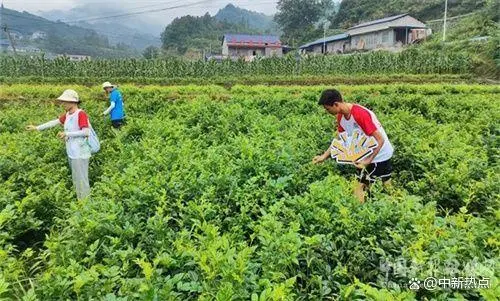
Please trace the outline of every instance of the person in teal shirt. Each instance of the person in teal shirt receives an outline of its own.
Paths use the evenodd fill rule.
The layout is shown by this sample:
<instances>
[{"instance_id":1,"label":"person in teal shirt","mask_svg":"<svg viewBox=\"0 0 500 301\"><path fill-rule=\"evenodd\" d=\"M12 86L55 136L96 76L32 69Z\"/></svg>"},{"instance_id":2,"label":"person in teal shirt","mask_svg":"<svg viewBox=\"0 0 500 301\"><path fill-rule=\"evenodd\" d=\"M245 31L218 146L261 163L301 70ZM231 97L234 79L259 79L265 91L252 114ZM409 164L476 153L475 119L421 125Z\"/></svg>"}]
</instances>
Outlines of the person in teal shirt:
<instances>
[{"instance_id":1,"label":"person in teal shirt","mask_svg":"<svg viewBox=\"0 0 500 301\"><path fill-rule=\"evenodd\" d=\"M121 93L117 88L117 87L109 82L105 82L102 86L106 93L109 95L110 105L103 113L103 115L110 115L111 122L113 127L117 129L124 125L125 121L125 116L123 100Z\"/></svg>"}]
</instances>

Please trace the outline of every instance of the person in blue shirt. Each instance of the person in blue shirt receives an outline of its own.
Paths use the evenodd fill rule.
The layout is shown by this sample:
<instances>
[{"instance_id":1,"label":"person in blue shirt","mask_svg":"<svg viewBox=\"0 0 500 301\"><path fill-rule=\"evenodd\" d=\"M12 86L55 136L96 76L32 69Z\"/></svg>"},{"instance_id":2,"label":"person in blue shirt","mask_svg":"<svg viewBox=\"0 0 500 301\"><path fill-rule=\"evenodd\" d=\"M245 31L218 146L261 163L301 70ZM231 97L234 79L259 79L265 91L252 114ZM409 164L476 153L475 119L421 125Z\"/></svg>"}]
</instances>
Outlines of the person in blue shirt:
<instances>
[{"instance_id":1,"label":"person in blue shirt","mask_svg":"<svg viewBox=\"0 0 500 301\"><path fill-rule=\"evenodd\" d=\"M118 130L125 122L125 116L123 100L122 96L120 92L117 87L109 82L105 82L102 86L106 93L109 95L110 105L103 113L103 115L110 115L112 126Z\"/></svg>"}]
</instances>

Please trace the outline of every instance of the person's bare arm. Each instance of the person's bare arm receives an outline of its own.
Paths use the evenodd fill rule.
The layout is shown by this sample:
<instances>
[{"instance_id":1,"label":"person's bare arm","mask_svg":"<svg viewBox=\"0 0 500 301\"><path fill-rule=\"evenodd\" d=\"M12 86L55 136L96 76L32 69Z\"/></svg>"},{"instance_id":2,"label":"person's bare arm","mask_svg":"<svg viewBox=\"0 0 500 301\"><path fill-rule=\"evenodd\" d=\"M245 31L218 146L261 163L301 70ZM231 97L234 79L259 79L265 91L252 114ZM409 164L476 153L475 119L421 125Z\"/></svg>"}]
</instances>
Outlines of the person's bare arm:
<instances>
[{"instance_id":1,"label":"person's bare arm","mask_svg":"<svg viewBox=\"0 0 500 301\"><path fill-rule=\"evenodd\" d=\"M329 158L331 153L330 148L329 147L322 155L319 155L314 157L312 162L313 164L317 164L322 162L328 159Z\"/></svg>"},{"instance_id":2,"label":"person's bare arm","mask_svg":"<svg viewBox=\"0 0 500 301\"><path fill-rule=\"evenodd\" d=\"M377 142L377 146L369 157L360 161L355 163L356 167L361 169L365 167L370 164L380 151L385 141L380 131L376 130L372 135L372 137L374 137Z\"/></svg>"}]
</instances>

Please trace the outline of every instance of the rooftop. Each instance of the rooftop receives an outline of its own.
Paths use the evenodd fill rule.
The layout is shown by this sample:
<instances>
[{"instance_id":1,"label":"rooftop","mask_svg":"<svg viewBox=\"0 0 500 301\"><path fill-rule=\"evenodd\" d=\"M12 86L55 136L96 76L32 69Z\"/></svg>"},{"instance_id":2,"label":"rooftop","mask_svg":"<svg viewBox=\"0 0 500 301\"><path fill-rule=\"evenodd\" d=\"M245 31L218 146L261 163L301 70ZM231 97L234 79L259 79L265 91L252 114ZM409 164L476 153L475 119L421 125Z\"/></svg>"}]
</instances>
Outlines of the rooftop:
<instances>
[{"instance_id":1,"label":"rooftop","mask_svg":"<svg viewBox=\"0 0 500 301\"><path fill-rule=\"evenodd\" d=\"M384 18L359 24L348 29L350 30L373 25L383 23L390 22L406 16L409 14L400 14L402 15L398 15Z\"/></svg>"},{"instance_id":2,"label":"rooftop","mask_svg":"<svg viewBox=\"0 0 500 301\"><path fill-rule=\"evenodd\" d=\"M243 43L264 44L281 44L281 42L278 36L270 35L258 35L238 34L225 34L223 38L227 40L228 44L239 44Z\"/></svg>"},{"instance_id":3,"label":"rooftop","mask_svg":"<svg viewBox=\"0 0 500 301\"><path fill-rule=\"evenodd\" d=\"M326 42L326 43L335 41L340 40L346 39L350 36L348 34L344 33L341 34L333 35L334 36L329 36L325 38L318 39L314 41L303 45L298 48L302 48L301 49L310 47L310 46L322 44Z\"/></svg>"}]
</instances>

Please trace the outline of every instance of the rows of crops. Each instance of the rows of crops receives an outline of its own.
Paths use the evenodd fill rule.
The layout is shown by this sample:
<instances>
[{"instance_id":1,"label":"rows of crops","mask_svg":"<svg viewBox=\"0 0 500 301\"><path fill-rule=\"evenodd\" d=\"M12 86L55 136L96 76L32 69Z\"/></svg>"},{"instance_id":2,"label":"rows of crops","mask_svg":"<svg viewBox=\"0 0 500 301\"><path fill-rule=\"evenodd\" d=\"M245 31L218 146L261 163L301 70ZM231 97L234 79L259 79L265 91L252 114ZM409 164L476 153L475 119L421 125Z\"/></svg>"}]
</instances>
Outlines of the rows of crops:
<instances>
[{"instance_id":1,"label":"rows of crops","mask_svg":"<svg viewBox=\"0 0 500 301\"><path fill-rule=\"evenodd\" d=\"M280 76L293 74L298 75L373 74L391 74L395 73L414 74L458 74L471 72L472 66L471 58L467 55L454 53L439 53L410 49L400 53L378 52L363 54L305 57L298 61L296 57L290 56L257 60L251 63L227 60L220 62L187 61L173 58L169 59L155 60L122 59L114 60L94 60L79 62L72 62L67 59L61 58L52 60L41 58L21 58L0 57L0 76L14 77L31 76L54 77L128 77L135 78L139 77L158 78L192 77L207 78L222 76L266 75Z\"/></svg>"},{"instance_id":2,"label":"rows of crops","mask_svg":"<svg viewBox=\"0 0 500 301\"><path fill-rule=\"evenodd\" d=\"M497 228L500 172L498 163L499 149L500 89L494 86L429 84L425 85L380 85L338 86L348 100L364 104L377 113L395 147L395 191L388 195L375 186L372 198L361 206L352 196L353 170L330 163L317 166L310 163L312 157L325 149L332 137L332 118L315 104L322 86L300 87L235 86L228 90L218 86L139 87L127 85L122 87L129 117L128 125L116 134L100 113L106 104L98 87L71 86L81 94L83 105L102 140L102 150L91 161L92 198L87 201L75 202L63 145L55 136L57 130L41 133L26 133L23 127L29 123L39 123L58 115L61 109L52 100L68 86L44 85L23 85L1 86L0 96L0 298L32 300L190 300L294 300L343 299L410 300L428 298L443 300L458 298L494 300L499 295L498 274L499 238ZM491 289L411 291L406 287L413 276L422 279L431 275L438 277L490 277ZM397 269L387 269L384 263L405 264Z\"/></svg>"},{"instance_id":3,"label":"rows of crops","mask_svg":"<svg viewBox=\"0 0 500 301\"><path fill-rule=\"evenodd\" d=\"M160 78L144 77L113 77L115 83L124 84L149 85L219 85L229 88L235 85L278 85L291 86L296 85L307 86L324 85L332 83L349 85L372 84L395 84L408 83L413 84L436 83L464 84L465 83L480 83L488 80L479 78L473 74L403 74L366 74L361 76L352 74L334 75L303 75L299 76L291 75L284 75L278 76L266 75L254 76L250 75L228 76L216 76L207 78L193 77ZM29 84L75 84L87 86L92 86L97 85L109 80L109 77L53 77L31 76L16 77L0 76L0 84L20 84L24 83Z\"/></svg>"}]
</instances>

